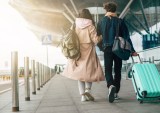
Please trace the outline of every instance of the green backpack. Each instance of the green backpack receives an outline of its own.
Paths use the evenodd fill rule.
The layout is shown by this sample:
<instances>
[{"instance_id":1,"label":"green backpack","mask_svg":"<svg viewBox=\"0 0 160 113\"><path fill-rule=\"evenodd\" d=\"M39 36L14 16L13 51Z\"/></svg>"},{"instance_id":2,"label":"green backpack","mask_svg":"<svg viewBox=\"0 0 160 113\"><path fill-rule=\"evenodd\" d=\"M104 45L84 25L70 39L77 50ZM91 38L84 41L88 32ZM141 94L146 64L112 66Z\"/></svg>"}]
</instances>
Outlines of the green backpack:
<instances>
[{"instance_id":1,"label":"green backpack","mask_svg":"<svg viewBox=\"0 0 160 113\"><path fill-rule=\"evenodd\" d=\"M67 58L72 59L78 60L80 57L81 56L80 51L80 44L78 36L76 32L75 31L75 24L73 24L66 35L64 37L61 42L61 47L63 55Z\"/></svg>"}]
</instances>

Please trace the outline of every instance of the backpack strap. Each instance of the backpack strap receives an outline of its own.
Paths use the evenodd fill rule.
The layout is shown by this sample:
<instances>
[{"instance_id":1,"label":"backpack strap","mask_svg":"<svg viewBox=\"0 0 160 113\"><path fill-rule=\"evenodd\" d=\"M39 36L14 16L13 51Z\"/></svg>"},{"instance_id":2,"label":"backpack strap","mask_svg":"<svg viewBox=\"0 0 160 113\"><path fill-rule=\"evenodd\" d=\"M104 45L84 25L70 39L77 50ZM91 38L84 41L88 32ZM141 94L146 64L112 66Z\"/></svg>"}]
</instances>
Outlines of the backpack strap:
<instances>
[{"instance_id":1,"label":"backpack strap","mask_svg":"<svg viewBox=\"0 0 160 113\"><path fill-rule=\"evenodd\" d=\"M76 26L75 21L70 28L71 30L75 30Z\"/></svg>"}]
</instances>

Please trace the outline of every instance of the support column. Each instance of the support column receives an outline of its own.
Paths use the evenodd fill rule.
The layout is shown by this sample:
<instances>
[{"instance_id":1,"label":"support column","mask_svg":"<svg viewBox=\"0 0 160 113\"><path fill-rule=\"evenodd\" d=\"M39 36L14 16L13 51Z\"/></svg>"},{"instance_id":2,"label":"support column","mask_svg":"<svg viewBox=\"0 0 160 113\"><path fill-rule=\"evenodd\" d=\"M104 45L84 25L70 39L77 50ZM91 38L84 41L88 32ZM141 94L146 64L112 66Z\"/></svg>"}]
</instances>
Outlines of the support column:
<instances>
[{"instance_id":1,"label":"support column","mask_svg":"<svg viewBox=\"0 0 160 113\"><path fill-rule=\"evenodd\" d=\"M30 90L29 77L29 57L25 57L24 60L24 69L25 83L25 99L26 101L30 101Z\"/></svg>"},{"instance_id":2,"label":"support column","mask_svg":"<svg viewBox=\"0 0 160 113\"><path fill-rule=\"evenodd\" d=\"M37 90L40 90L40 75L39 64L40 66L39 62L36 62L36 67L37 77L36 75L37 79Z\"/></svg>"},{"instance_id":3,"label":"support column","mask_svg":"<svg viewBox=\"0 0 160 113\"><path fill-rule=\"evenodd\" d=\"M33 59L31 62L31 68L32 82L32 94L36 94L36 88L35 75L35 61Z\"/></svg>"},{"instance_id":4,"label":"support column","mask_svg":"<svg viewBox=\"0 0 160 113\"><path fill-rule=\"evenodd\" d=\"M11 69L12 83L12 111L14 112L19 111L19 93L18 78L18 53L16 52L12 52L11 55Z\"/></svg>"}]
</instances>

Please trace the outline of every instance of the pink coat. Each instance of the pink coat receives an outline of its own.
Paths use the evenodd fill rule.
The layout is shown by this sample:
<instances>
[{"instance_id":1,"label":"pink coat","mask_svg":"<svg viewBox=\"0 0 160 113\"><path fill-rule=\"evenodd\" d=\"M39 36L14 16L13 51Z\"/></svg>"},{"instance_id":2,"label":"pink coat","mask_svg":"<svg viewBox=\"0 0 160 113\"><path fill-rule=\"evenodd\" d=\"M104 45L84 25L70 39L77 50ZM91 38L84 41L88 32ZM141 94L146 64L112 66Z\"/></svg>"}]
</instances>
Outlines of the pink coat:
<instances>
[{"instance_id":1,"label":"pink coat","mask_svg":"<svg viewBox=\"0 0 160 113\"><path fill-rule=\"evenodd\" d=\"M95 46L98 42L98 38L99 38L96 33L96 29L95 26L92 25L92 21L88 19L80 18L76 18L76 31L78 35L80 42L80 48L81 56L79 60L77 62L76 60L76 65L74 60L69 59L68 62L67 66L64 70L62 74L62 75L71 79L83 81L87 82L91 82L102 81L105 79L100 62L98 58L95 50ZM77 63L78 66L76 66Z\"/></svg>"}]
</instances>

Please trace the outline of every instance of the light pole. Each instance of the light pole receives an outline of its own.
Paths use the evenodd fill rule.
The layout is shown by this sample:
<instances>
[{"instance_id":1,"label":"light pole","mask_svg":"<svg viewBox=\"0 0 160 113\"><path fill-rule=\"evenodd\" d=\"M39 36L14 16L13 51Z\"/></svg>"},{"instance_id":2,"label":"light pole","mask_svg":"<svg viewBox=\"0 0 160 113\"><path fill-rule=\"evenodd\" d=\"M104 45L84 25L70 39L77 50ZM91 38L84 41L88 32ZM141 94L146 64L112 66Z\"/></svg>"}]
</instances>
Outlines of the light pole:
<instances>
[{"instance_id":1,"label":"light pole","mask_svg":"<svg viewBox=\"0 0 160 113\"><path fill-rule=\"evenodd\" d=\"M48 34L44 35L42 37L42 45L46 45L46 58L47 56L46 60L47 60L46 62L48 67L48 44L49 45L53 44L52 43L52 35Z\"/></svg>"}]
</instances>

